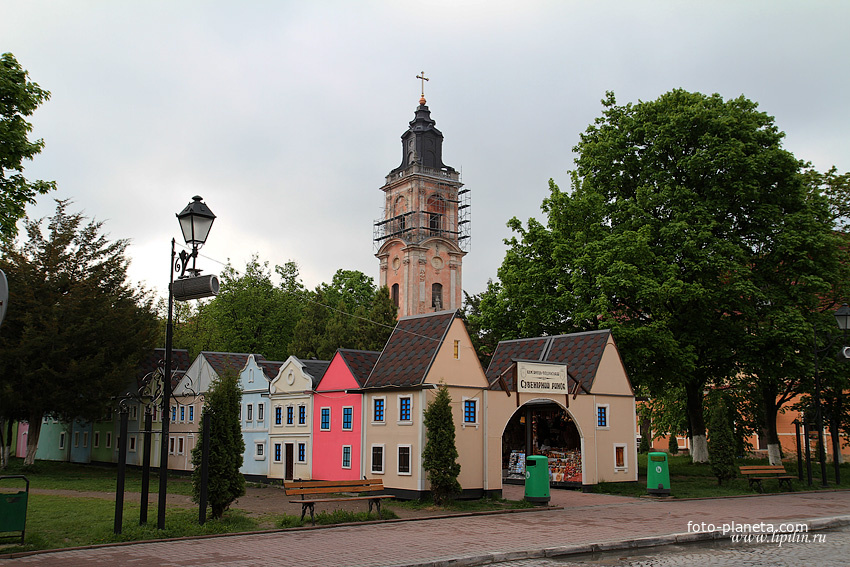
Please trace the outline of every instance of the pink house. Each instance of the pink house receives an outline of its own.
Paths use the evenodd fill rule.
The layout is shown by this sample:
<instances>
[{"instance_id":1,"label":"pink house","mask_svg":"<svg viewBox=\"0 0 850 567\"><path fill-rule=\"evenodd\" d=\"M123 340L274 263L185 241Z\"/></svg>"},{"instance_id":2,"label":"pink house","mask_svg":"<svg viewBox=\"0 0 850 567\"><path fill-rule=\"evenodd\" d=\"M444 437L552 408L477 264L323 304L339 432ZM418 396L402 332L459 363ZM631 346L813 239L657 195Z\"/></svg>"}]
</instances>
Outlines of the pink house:
<instances>
[{"instance_id":1,"label":"pink house","mask_svg":"<svg viewBox=\"0 0 850 567\"><path fill-rule=\"evenodd\" d=\"M314 443L312 473L314 479L325 480L354 480L360 478L361 472L362 393L348 391L362 388L381 353L376 352L339 349L331 361L314 393L313 404L313 427Z\"/></svg>"}]
</instances>

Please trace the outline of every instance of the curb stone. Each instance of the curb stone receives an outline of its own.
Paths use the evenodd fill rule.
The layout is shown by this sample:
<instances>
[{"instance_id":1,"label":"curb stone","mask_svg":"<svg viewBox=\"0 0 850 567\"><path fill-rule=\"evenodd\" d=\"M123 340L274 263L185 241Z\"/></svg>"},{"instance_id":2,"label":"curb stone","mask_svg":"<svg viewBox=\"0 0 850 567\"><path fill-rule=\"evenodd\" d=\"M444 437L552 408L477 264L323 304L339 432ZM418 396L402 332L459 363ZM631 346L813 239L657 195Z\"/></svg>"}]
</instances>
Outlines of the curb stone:
<instances>
[{"instance_id":1,"label":"curb stone","mask_svg":"<svg viewBox=\"0 0 850 567\"><path fill-rule=\"evenodd\" d=\"M502 562L547 557L562 557L600 552L665 546L680 543L693 543L725 539L730 539L732 534L725 535L719 530L709 532L689 532L599 543L547 548L540 550L531 550L472 556L454 559L412 564L400 564L395 567L474 567ZM850 515L795 521L777 522L785 524L794 523L806 524L810 531L825 530L850 525Z\"/></svg>"}]
</instances>

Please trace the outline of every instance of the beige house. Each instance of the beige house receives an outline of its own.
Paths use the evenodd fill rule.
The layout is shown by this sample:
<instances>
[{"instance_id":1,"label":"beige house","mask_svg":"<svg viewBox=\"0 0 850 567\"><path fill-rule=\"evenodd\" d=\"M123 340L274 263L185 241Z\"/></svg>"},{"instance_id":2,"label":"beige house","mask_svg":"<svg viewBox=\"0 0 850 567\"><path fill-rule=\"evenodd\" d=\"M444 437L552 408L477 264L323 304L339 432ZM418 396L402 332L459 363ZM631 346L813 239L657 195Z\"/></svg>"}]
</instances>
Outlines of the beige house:
<instances>
[{"instance_id":1,"label":"beige house","mask_svg":"<svg viewBox=\"0 0 850 567\"><path fill-rule=\"evenodd\" d=\"M484 396L489 385L462 320L455 311L443 311L400 319L361 391L364 395L363 409L362 476L381 478L387 491L401 497L416 498L428 493L429 487L421 456L426 442L424 412L440 384L445 384L451 396L461 470L459 480L466 497L480 496L485 488L486 436Z\"/></svg>"},{"instance_id":2,"label":"beige house","mask_svg":"<svg viewBox=\"0 0 850 567\"><path fill-rule=\"evenodd\" d=\"M275 377L271 379L269 386L270 409L275 419L269 424L269 445L271 458L269 462L268 479L297 479L308 480L312 478L313 424L313 396L315 389L328 366L330 361L304 360L291 356L281 366ZM276 415L282 416L279 423Z\"/></svg>"},{"instance_id":3,"label":"beige house","mask_svg":"<svg viewBox=\"0 0 850 567\"><path fill-rule=\"evenodd\" d=\"M489 390L486 396L488 469L486 475L486 491L499 492L503 482L521 482L524 478L524 458L531 454L549 456L550 481L553 486L578 487L588 490L598 482L635 482L638 478L636 437L635 396L610 330L505 341L498 345L487 371Z\"/></svg>"}]
</instances>

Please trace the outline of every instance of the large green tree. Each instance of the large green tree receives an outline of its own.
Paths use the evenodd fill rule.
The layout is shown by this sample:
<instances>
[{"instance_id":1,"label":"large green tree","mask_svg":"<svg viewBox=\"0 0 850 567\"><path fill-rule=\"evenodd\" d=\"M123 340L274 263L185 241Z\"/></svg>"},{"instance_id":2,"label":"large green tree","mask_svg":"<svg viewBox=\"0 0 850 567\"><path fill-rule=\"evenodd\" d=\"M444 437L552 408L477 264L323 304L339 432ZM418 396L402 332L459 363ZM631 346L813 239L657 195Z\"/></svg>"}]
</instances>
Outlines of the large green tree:
<instances>
[{"instance_id":1,"label":"large green tree","mask_svg":"<svg viewBox=\"0 0 850 567\"><path fill-rule=\"evenodd\" d=\"M365 350L382 350L396 322L397 309L393 303L386 287L376 288L372 279L361 272L339 269L334 275L330 284L323 283L307 296L307 302L301 318L295 328L291 348L292 354L304 358L315 358L329 360L339 348L351 348Z\"/></svg>"},{"instance_id":2,"label":"large green tree","mask_svg":"<svg viewBox=\"0 0 850 567\"><path fill-rule=\"evenodd\" d=\"M545 225L531 219L526 230L516 218L508 224L517 232L498 274L500 282L482 296L481 310L502 333L537 334L610 327L621 348L630 376L643 393L661 394L671 388L683 388L693 457L699 462L707 459L703 410L703 389L713 381L725 381L741 370L739 363L742 346L754 353L757 344L777 338L759 335L767 328L753 304L762 301L784 301L775 311L793 315L792 324L801 324L800 314L817 292L824 292L824 279L817 276L821 261L830 262L828 230L821 223L823 201L809 198L798 161L780 145L783 136L770 117L743 96L731 100L676 89L652 101L618 106L612 92L605 96L602 115L580 136L571 192L562 192L553 182L542 208L548 219ZM783 254L790 254L786 272L777 274ZM823 255L807 262L807 253ZM783 349L797 338L793 336L783 343ZM770 290L757 287L769 281ZM786 289L800 283L800 291Z\"/></svg>"},{"instance_id":3,"label":"large green tree","mask_svg":"<svg viewBox=\"0 0 850 567\"><path fill-rule=\"evenodd\" d=\"M244 476L240 472L245 447L240 422L240 408L242 393L237 372L229 370L215 380L205 398L204 410L199 425L200 434L198 442L192 451L193 476L193 501L199 502L201 494L201 481L205 423L209 421L208 497L213 519L218 519L238 497L244 495L246 485Z\"/></svg>"},{"instance_id":4,"label":"large green tree","mask_svg":"<svg viewBox=\"0 0 850 567\"><path fill-rule=\"evenodd\" d=\"M9 418L26 420L30 423L26 463L33 463L43 415L49 414L68 422L77 417L87 421L100 418L110 401L136 372L143 356L155 346L157 325L150 295L133 287L127 280L126 240L111 241L102 233L103 223L87 219L79 213L68 213L68 201L57 201L56 213L48 220L46 236L42 230L42 221L26 221L28 240L21 247L10 241L0 245L0 266L9 277L10 305L0 333L0 412Z\"/></svg>"},{"instance_id":5,"label":"large green tree","mask_svg":"<svg viewBox=\"0 0 850 567\"><path fill-rule=\"evenodd\" d=\"M41 104L49 98L50 93L29 80L28 75L11 53L0 54L0 239L10 239L17 235L17 221L24 217L26 205L35 203L35 196L55 189L55 182L38 180L29 182L23 175L23 160L30 160L42 150L44 143L41 139L31 141L27 138L33 128L27 120Z\"/></svg>"},{"instance_id":6,"label":"large green tree","mask_svg":"<svg viewBox=\"0 0 850 567\"><path fill-rule=\"evenodd\" d=\"M271 360L283 360L289 356L289 348L295 327L301 317L307 293L298 279L299 273L297 265L292 261L274 268L280 279L280 284L274 284L268 262L261 263L257 256L253 256L240 274L230 265L226 266L221 275L220 291L216 297L194 309L179 303L175 315L175 346L188 349L194 355L205 350L224 352L258 353Z\"/></svg>"}]
</instances>

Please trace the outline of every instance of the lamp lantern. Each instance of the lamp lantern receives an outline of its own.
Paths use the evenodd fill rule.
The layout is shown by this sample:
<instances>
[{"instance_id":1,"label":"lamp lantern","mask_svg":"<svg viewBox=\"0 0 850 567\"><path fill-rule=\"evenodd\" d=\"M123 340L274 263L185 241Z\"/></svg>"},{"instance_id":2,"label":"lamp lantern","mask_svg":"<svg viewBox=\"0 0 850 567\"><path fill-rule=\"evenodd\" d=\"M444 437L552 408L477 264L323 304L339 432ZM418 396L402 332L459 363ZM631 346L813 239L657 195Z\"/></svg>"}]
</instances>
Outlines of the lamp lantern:
<instances>
[{"instance_id":1,"label":"lamp lantern","mask_svg":"<svg viewBox=\"0 0 850 567\"><path fill-rule=\"evenodd\" d=\"M177 215L186 244L196 248L203 246L209 234L212 225L216 217L205 203L203 203L201 196L194 196L192 201Z\"/></svg>"}]
</instances>

